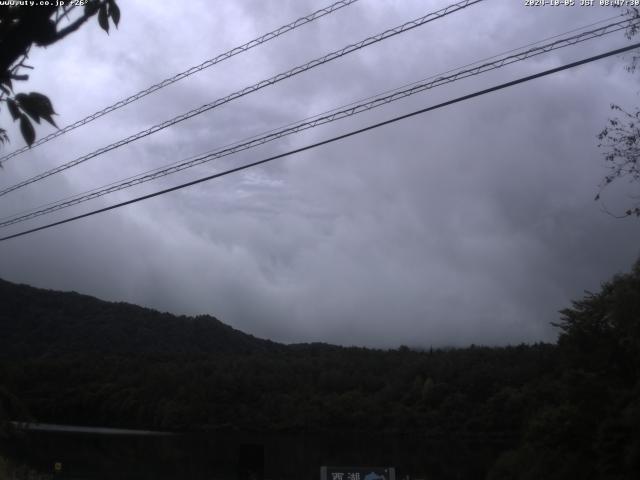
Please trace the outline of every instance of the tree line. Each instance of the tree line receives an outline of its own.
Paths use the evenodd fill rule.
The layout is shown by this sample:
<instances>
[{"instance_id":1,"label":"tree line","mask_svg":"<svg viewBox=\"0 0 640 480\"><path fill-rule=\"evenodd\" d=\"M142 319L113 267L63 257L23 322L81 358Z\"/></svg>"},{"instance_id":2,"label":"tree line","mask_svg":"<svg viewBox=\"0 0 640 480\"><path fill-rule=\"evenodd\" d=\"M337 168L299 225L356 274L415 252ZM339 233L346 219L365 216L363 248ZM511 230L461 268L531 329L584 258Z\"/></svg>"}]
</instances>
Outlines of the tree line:
<instances>
[{"instance_id":1,"label":"tree line","mask_svg":"<svg viewBox=\"0 0 640 480\"><path fill-rule=\"evenodd\" d=\"M178 317L124 304L111 304L75 294L48 292L2 282L5 311L0 317L0 334L10 339L17 312L29 312L33 344L23 343L0 361L0 415L6 419L177 431L364 432L411 435L443 441L460 439L483 446L477 469L493 478L627 478L640 468L640 261L629 273L616 277L560 313L558 344L545 344L418 351L403 347L389 351L321 344L283 345L247 336L210 317ZM225 345L196 343L191 353L185 349L193 330L215 339L214 331L227 334ZM52 328L52 317L68 336L69 348L62 348L63 339L52 341L48 350L38 339ZM125 337L134 345L147 334L157 347L132 352L122 347ZM81 347L83 338L94 348L89 332L98 329L104 345L97 353ZM66 323L73 325L78 339L62 326ZM187 333L177 335L181 323ZM170 348L172 338L180 347ZM126 311L126 322L118 316ZM150 327L156 319L159 328Z\"/></svg>"}]
</instances>

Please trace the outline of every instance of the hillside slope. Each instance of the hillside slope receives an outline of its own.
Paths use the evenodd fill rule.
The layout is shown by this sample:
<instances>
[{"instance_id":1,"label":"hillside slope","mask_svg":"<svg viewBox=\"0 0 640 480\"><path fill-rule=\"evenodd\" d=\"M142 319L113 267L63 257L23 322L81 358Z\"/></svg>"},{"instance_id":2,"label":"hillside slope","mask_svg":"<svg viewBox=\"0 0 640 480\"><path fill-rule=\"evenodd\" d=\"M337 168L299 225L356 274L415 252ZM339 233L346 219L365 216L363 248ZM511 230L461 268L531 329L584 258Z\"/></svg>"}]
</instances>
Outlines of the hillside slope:
<instances>
[{"instance_id":1,"label":"hillside slope","mask_svg":"<svg viewBox=\"0 0 640 480\"><path fill-rule=\"evenodd\" d=\"M174 354L237 353L263 351L278 348L278 344L240 332L208 315L194 317L178 316L130 304L109 302L74 292L61 292L41 289L0 280L0 358L54 356L70 353L130 354Z\"/></svg>"},{"instance_id":2,"label":"hillside slope","mask_svg":"<svg viewBox=\"0 0 640 480\"><path fill-rule=\"evenodd\" d=\"M367 431L374 438L384 435L418 436L429 442L424 459L441 458L445 467L456 467L448 475L437 466L425 467L433 478L552 479L637 478L640 465L640 261L627 274L621 274L560 312L558 343L423 351L414 351L404 347L387 351L316 344L286 346L254 338L229 327L211 317L180 317L121 303L110 303L74 293L53 292L0 281L0 421L28 415L36 421L76 425L206 432L313 432L339 434Z\"/></svg>"}]
</instances>

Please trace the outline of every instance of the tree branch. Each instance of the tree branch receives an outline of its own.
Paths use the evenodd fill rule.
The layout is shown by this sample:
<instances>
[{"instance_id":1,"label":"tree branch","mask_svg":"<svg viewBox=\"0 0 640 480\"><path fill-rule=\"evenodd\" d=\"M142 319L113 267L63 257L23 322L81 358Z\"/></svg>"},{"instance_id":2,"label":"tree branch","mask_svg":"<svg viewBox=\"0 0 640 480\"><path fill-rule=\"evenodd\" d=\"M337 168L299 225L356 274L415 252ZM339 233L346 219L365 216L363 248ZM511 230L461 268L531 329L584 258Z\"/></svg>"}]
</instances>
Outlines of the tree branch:
<instances>
[{"instance_id":1,"label":"tree branch","mask_svg":"<svg viewBox=\"0 0 640 480\"><path fill-rule=\"evenodd\" d=\"M54 43L79 29L93 14L89 15L88 14L84 14L69 25L61 30L56 32L56 35L48 42L44 46L49 45Z\"/></svg>"}]
</instances>

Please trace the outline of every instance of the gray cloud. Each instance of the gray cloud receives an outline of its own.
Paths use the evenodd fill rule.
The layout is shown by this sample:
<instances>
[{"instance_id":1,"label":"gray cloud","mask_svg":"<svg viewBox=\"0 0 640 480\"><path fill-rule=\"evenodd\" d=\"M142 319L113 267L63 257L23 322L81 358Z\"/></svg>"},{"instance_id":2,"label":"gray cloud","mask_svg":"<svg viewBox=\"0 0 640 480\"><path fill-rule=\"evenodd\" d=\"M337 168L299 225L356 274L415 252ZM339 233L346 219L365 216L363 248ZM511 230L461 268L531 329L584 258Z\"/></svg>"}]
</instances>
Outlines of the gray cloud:
<instances>
[{"instance_id":1,"label":"gray cloud","mask_svg":"<svg viewBox=\"0 0 640 480\"><path fill-rule=\"evenodd\" d=\"M556 334L548 323L585 289L594 290L613 273L627 269L639 253L637 220L613 220L593 199L605 170L595 136L607 120L610 102L637 105L638 78L624 72L624 59L609 59L434 112L242 173L0 245L0 277L48 288L74 290L112 300L122 300L182 314L209 313L246 332L282 341L322 341L373 346L499 344L553 340ZM234 102L0 200L0 214L4 215L174 161L424 77L610 16L619 11L600 7L528 8L517 2L489 1ZM62 125L321 6L322 2L226 2L211 10L208 2L154 5L122 2L122 27L108 37L92 24L69 40L32 55L36 69L27 89L46 92L55 101ZM423 2L364 1L189 79L11 161L2 173L1 184L10 184L346 44L428 12ZM621 33L421 94L354 119L345 120L91 203L93 208L292 148L402 113L627 43ZM624 187L607 193L607 205L617 208L626 202ZM441 0L428 6L431 11L448 4Z\"/></svg>"}]
</instances>

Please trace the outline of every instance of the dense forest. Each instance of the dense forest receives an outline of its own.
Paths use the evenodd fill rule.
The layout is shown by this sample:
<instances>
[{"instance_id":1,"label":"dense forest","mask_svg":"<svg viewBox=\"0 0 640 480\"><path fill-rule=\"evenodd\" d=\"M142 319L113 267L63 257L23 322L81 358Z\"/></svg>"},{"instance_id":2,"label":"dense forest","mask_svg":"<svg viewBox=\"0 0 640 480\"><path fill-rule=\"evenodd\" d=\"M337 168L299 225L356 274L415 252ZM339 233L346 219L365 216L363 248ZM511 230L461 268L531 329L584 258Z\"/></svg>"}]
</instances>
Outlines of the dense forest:
<instances>
[{"instance_id":1,"label":"dense forest","mask_svg":"<svg viewBox=\"0 0 640 480\"><path fill-rule=\"evenodd\" d=\"M375 432L416 435L436 441L462 440L483 446L473 471L492 479L633 478L640 469L640 262L629 273L619 275L561 312L556 324L559 333L558 344L544 344L416 351L405 347L383 350L315 344L282 345L243 334L210 316L180 317L122 303L111 303L75 293L60 293L0 281L0 436L8 436L7 420L35 420L43 422L181 431Z\"/></svg>"}]
</instances>

